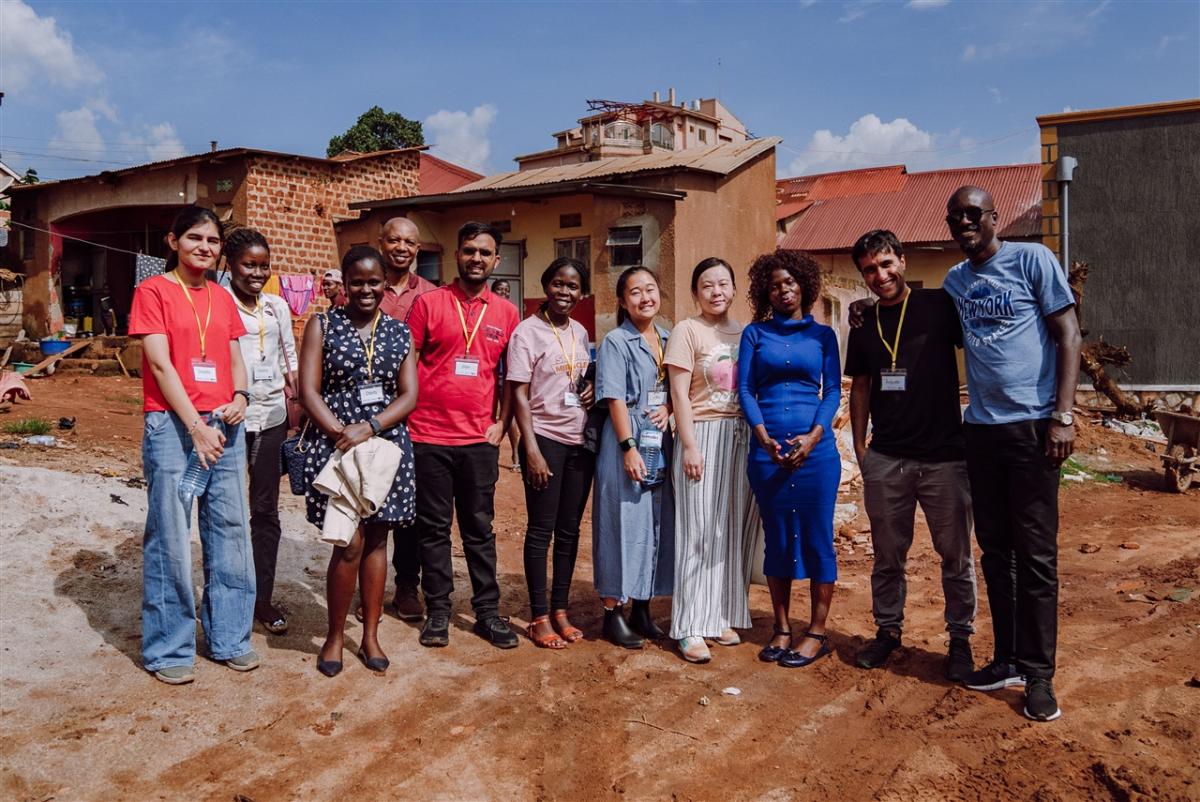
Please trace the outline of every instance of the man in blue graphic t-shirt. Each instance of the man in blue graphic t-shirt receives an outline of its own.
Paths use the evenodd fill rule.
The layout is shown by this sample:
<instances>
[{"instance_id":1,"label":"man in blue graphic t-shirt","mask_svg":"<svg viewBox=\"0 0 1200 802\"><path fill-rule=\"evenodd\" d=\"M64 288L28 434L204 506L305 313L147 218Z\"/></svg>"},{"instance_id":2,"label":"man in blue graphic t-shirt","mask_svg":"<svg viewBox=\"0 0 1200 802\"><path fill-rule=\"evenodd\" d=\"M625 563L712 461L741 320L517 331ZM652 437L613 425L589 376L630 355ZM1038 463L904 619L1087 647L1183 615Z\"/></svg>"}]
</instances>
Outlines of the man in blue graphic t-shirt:
<instances>
[{"instance_id":1,"label":"man in blue graphic t-shirt","mask_svg":"<svg viewBox=\"0 0 1200 802\"><path fill-rule=\"evenodd\" d=\"M995 647L993 662L966 678L967 688L989 691L1015 685L1026 685L1025 716L1045 722L1061 716L1052 685L1056 662L1057 614L1057 551L1059 466L1072 453L1074 441L1072 406L1078 379L1081 339L1072 295L1064 272L1051 251L1041 244L1002 242L995 233L999 213L990 195L979 187L964 186L948 200L946 221L951 235L968 258L951 269L942 285L952 298L962 323L969 396L963 427L976 530L992 616Z\"/></svg>"}]
</instances>

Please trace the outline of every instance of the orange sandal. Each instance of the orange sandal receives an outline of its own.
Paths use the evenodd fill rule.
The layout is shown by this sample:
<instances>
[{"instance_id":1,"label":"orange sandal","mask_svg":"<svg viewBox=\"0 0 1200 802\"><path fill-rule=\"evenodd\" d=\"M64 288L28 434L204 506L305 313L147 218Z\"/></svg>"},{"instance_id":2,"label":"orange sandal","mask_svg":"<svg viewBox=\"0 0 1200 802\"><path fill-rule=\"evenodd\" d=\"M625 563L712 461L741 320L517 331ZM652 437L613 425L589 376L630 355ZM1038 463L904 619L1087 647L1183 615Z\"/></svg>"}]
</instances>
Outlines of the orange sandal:
<instances>
[{"instance_id":1,"label":"orange sandal","mask_svg":"<svg viewBox=\"0 0 1200 802\"><path fill-rule=\"evenodd\" d=\"M526 630L527 637L539 648L558 649L565 649L568 643L560 637L556 632L540 636L535 635L535 628L540 624L549 624L549 616L540 616L531 621Z\"/></svg>"},{"instance_id":2,"label":"orange sandal","mask_svg":"<svg viewBox=\"0 0 1200 802\"><path fill-rule=\"evenodd\" d=\"M585 635L582 631L570 624L568 619L566 610L555 610L552 615L552 621L555 631L568 643L574 643L582 639Z\"/></svg>"}]
</instances>

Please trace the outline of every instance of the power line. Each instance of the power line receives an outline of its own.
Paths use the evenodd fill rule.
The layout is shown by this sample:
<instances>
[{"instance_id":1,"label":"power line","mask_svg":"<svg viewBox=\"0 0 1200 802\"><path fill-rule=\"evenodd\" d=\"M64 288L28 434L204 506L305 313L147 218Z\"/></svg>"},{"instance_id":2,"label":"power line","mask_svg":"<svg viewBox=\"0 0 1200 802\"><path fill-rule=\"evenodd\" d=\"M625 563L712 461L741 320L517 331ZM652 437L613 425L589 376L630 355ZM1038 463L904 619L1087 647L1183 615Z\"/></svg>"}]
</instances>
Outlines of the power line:
<instances>
[{"instance_id":1,"label":"power line","mask_svg":"<svg viewBox=\"0 0 1200 802\"><path fill-rule=\"evenodd\" d=\"M977 143L967 148L916 149L881 152L874 152L855 149L849 150L827 150L811 148L800 149L781 143L778 147L801 155L810 154L849 154L879 156L888 156L910 154L941 154L970 153L981 149L987 146L1011 139L1019 135L1037 130L1032 127L1025 127L1000 137Z\"/></svg>"},{"instance_id":2,"label":"power line","mask_svg":"<svg viewBox=\"0 0 1200 802\"><path fill-rule=\"evenodd\" d=\"M140 253L95 242L34 226L18 221L9 219L8 224L39 232L45 233L65 239L75 241L104 249L136 256L145 255Z\"/></svg>"}]
</instances>

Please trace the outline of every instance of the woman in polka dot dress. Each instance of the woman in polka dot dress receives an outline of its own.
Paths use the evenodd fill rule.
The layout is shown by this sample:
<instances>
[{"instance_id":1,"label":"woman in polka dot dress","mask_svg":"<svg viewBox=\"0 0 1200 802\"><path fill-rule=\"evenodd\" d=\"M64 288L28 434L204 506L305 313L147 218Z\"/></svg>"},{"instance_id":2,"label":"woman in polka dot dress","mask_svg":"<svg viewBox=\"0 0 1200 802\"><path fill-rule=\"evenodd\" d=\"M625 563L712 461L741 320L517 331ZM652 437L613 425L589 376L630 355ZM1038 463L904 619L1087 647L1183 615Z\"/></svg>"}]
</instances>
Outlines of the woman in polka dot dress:
<instances>
[{"instance_id":1,"label":"woman in polka dot dress","mask_svg":"<svg viewBox=\"0 0 1200 802\"><path fill-rule=\"evenodd\" d=\"M389 666L376 637L382 607L387 568L386 547L388 533L394 524L410 525L415 518L415 483L412 445L405 421L415 405L417 396L416 362L411 356L411 337L408 328L378 310L385 283L381 256L373 247L357 246L348 251L341 264L349 305L312 319L306 327L301 355L300 391L311 422L304 439L307 519L322 528L328 497L312 488L314 480L336 449L343 452L377 435L401 447L403 455L390 491L377 513L366 520L346 547L334 547L327 573L329 629L318 659L318 671L332 677L342 670L343 627L358 580L365 614L359 658L372 670L382 672Z\"/></svg>"}]
</instances>

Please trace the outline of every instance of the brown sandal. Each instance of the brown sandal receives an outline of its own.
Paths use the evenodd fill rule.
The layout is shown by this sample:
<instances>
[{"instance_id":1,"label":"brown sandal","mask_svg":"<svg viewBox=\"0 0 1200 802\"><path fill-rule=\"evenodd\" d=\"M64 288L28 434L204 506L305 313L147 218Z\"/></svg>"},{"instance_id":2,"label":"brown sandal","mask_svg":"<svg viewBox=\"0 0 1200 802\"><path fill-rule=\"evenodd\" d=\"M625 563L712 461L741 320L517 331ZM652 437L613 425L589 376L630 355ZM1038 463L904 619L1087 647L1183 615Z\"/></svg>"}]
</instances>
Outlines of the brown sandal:
<instances>
[{"instance_id":1,"label":"brown sandal","mask_svg":"<svg viewBox=\"0 0 1200 802\"><path fill-rule=\"evenodd\" d=\"M526 630L527 637L539 648L558 649L565 649L568 643L560 637L555 631L550 634L539 636L535 635L535 628L540 624L549 623L549 616L540 616L531 621Z\"/></svg>"},{"instance_id":2,"label":"brown sandal","mask_svg":"<svg viewBox=\"0 0 1200 802\"><path fill-rule=\"evenodd\" d=\"M552 623L555 630L567 643L574 643L582 639L585 635L582 631L570 624L568 619L566 610L555 610L552 615Z\"/></svg>"}]
</instances>

